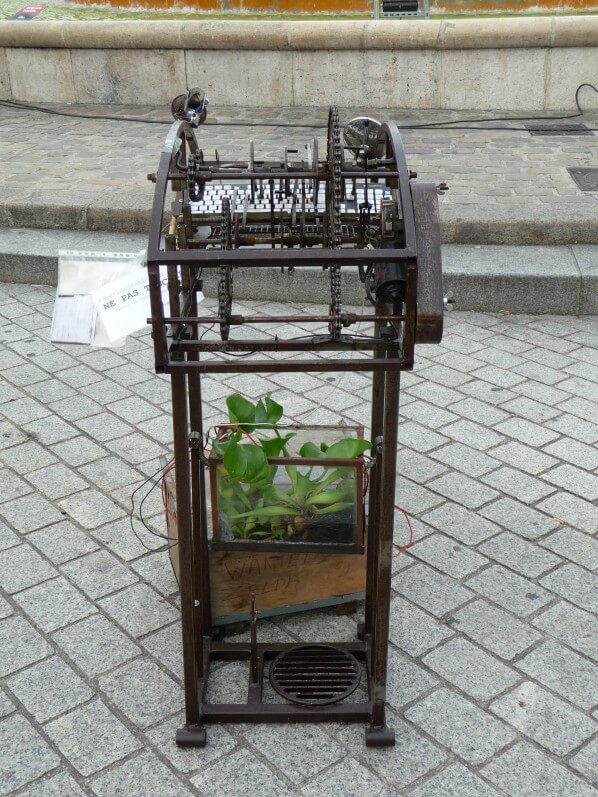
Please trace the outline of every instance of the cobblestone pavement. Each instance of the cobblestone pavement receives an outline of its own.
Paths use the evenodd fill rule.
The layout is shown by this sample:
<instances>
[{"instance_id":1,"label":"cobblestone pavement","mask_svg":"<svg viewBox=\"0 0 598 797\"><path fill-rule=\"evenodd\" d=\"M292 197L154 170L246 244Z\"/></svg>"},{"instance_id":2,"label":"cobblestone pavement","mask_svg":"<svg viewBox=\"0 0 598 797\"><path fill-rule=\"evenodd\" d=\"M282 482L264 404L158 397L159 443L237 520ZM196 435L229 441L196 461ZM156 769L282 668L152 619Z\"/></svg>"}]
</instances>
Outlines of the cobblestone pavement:
<instances>
[{"instance_id":1,"label":"cobblestone pavement","mask_svg":"<svg viewBox=\"0 0 598 797\"><path fill-rule=\"evenodd\" d=\"M598 166L597 133L580 136L533 136L525 130L500 131L440 130L404 130L403 134L409 167L428 179L448 182L451 190L440 199L444 242L475 243L597 243L596 211L598 194L580 192L566 169ZM156 169L168 126L65 118L0 106L0 226L61 227L135 231L145 230L154 188L145 177ZM208 154L217 148L222 158L248 158L249 140L255 139L256 157L283 158L285 146L305 153L305 145L315 135L320 137L319 153L325 153L324 138L328 110L310 108L256 109L220 108L214 96L209 122L242 122L245 126L202 127L198 136ZM400 124L420 124L440 120L480 117L476 112L418 111L368 109L379 119L394 119ZM71 113L130 116L170 120L168 109L114 106L55 106ZM598 128L598 114L595 110L586 114L581 122L591 128ZM582 105L596 108L593 93L579 95ZM322 126L315 129L282 126L291 123ZM341 109L341 121L355 115L355 110ZM496 122L496 126L522 127L522 122ZM270 122L272 126L247 126L255 121Z\"/></svg>"},{"instance_id":2,"label":"cobblestone pavement","mask_svg":"<svg viewBox=\"0 0 598 797\"><path fill-rule=\"evenodd\" d=\"M349 796L353 795L589 797L596 794L597 642L596 600L598 465L598 324L596 319L452 313L443 345L419 348L415 373L404 376L397 498L414 518L416 543L394 562L388 714L398 736L396 749L365 750L362 726L211 726L206 750L181 751L174 744L174 729L182 723L181 652L176 586L160 539L127 525L131 495L171 449L168 379L154 375L147 330L116 351L49 344L52 289L7 284L0 288L0 585L0 794L53 796L256 795ZM339 375L279 375L265 381L242 375L205 381L209 422L222 418L222 397L237 389L254 398L269 389L299 421L364 420L368 415L367 378L347 372ZM260 622L260 635L295 640L350 639L357 619L324 611ZM228 666L216 671L212 683L214 700L234 695L236 673ZM147 510L155 531L164 529L158 496ZM404 521L397 517L396 546L406 542ZM278 312L281 305L252 303L257 312Z\"/></svg>"}]
</instances>

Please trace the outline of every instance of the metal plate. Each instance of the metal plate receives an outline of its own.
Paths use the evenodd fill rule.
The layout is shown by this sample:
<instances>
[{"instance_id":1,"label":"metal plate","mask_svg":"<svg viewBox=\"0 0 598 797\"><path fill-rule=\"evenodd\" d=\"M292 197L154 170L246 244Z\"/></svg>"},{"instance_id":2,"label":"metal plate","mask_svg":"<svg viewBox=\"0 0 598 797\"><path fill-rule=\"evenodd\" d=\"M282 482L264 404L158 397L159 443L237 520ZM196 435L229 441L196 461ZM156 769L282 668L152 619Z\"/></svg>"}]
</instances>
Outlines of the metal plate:
<instances>
[{"instance_id":1,"label":"metal plate","mask_svg":"<svg viewBox=\"0 0 598 797\"><path fill-rule=\"evenodd\" d=\"M313 644L296 646L279 654L270 665L269 679L276 692L290 702L302 705L322 706L336 703L341 701L353 693L359 684L361 676L359 663L355 657L347 651L330 645Z\"/></svg>"},{"instance_id":2,"label":"metal plate","mask_svg":"<svg viewBox=\"0 0 598 797\"><path fill-rule=\"evenodd\" d=\"M580 189L580 190L589 192L598 191L598 168L568 168L569 174Z\"/></svg>"},{"instance_id":3,"label":"metal plate","mask_svg":"<svg viewBox=\"0 0 598 797\"><path fill-rule=\"evenodd\" d=\"M529 124L525 126L532 136L593 136L593 132L587 128L585 124L566 124L546 123L544 124Z\"/></svg>"}]
</instances>

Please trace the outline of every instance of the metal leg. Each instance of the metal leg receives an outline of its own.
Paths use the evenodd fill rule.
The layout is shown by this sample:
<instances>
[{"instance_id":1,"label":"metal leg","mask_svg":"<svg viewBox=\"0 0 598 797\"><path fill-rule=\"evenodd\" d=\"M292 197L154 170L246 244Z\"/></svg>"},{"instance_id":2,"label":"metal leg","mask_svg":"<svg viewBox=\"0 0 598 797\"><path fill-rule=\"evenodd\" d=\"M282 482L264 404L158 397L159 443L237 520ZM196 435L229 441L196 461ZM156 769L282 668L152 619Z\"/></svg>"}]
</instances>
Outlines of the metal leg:
<instances>
[{"instance_id":1,"label":"metal leg","mask_svg":"<svg viewBox=\"0 0 598 797\"><path fill-rule=\"evenodd\" d=\"M200 719L194 614L195 610L191 505L189 459L186 376L183 372L172 374L172 402L173 406L175 470L180 567L180 581L185 697L186 727L180 731L181 734L190 733L192 728L197 728Z\"/></svg>"},{"instance_id":2,"label":"metal leg","mask_svg":"<svg viewBox=\"0 0 598 797\"><path fill-rule=\"evenodd\" d=\"M394 502L396 475L397 441L400 377L399 372L389 372L386 377L384 404L384 423L381 483L377 541L378 555L378 569L371 643L370 673L373 705L370 728L366 730L366 746L390 746L394 744L394 732L385 726L385 709L388 645L393 528L394 522Z\"/></svg>"}]
</instances>

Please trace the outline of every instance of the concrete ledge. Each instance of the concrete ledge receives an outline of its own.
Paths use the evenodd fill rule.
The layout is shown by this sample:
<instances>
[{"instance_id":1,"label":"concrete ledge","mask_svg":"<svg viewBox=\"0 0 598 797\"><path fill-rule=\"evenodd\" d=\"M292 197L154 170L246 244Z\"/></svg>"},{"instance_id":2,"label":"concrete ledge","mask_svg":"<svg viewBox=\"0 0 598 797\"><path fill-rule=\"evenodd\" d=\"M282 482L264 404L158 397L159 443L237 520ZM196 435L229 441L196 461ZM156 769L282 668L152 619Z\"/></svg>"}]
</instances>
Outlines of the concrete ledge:
<instances>
[{"instance_id":1,"label":"concrete ledge","mask_svg":"<svg viewBox=\"0 0 598 797\"><path fill-rule=\"evenodd\" d=\"M550 217L539 218L537 213L529 218L512 217L493 205L492 214L484 212L477 207L472 209L471 214L465 218L462 206L454 208L449 205L441 207L441 238L443 244L521 246L562 246L579 244L598 245L598 216L593 205L589 207L578 204L570 207L557 206ZM81 234L86 232L132 234L148 234L151 209L128 207L119 208L100 205L59 205L6 202L0 204L0 228L31 228L37 231L71 230Z\"/></svg>"},{"instance_id":2,"label":"concrete ledge","mask_svg":"<svg viewBox=\"0 0 598 797\"><path fill-rule=\"evenodd\" d=\"M568 17L527 17L397 21L341 21L337 20L307 21L237 20L87 21L47 21L42 24L19 25L11 21L0 22L0 47L19 48L150 50L161 49L206 50L281 50L296 51L428 49L440 50L575 47L598 47L598 16L572 16Z\"/></svg>"},{"instance_id":3,"label":"concrete ledge","mask_svg":"<svg viewBox=\"0 0 598 797\"><path fill-rule=\"evenodd\" d=\"M448 245L443 247L444 289L453 291L459 310L493 311L508 310L515 313L598 314L598 246L545 247ZM57 253L59 249L78 249L96 251L120 251L137 252L146 245L146 236L111 233L82 233L78 231L20 229L0 229L0 282L55 285L57 277ZM235 297L285 301L291 296L298 301L323 302L329 288L328 275L319 269L299 269L290 273L273 268L265 270L237 270L234 277ZM343 269L343 296L347 304L362 304L363 291L354 269ZM215 275L208 273L204 288L206 295L216 296Z\"/></svg>"},{"instance_id":4,"label":"concrete ledge","mask_svg":"<svg viewBox=\"0 0 598 797\"><path fill-rule=\"evenodd\" d=\"M82 102L136 104L166 104L186 86L199 85L221 105L249 107L320 106L324 97L348 108L362 107L366 96L370 105L382 107L514 110L545 110L573 108L575 91L581 82L594 83L598 72L598 16L397 21L172 21L60 21L20 25L12 21L0 22L0 98L39 102ZM585 107L598 107L598 97L590 94L584 100Z\"/></svg>"}]
</instances>

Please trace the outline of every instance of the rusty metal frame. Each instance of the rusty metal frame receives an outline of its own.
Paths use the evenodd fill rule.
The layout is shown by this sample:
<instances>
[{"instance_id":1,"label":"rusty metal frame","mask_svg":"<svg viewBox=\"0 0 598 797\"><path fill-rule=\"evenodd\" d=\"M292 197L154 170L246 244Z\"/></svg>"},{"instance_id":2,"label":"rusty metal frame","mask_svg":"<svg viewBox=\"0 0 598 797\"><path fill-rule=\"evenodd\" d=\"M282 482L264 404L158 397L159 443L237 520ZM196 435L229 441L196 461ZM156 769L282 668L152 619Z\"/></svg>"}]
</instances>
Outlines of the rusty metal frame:
<instances>
[{"instance_id":1,"label":"rusty metal frame","mask_svg":"<svg viewBox=\"0 0 598 797\"><path fill-rule=\"evenodd\" d=\"M206 742L205 724L215 722L295 722L338 721L367 722L366 744L372 747L394 745L394 732L386 726L385 709L400 371L412 368L415 343L439 341L442 328L442 302L439 275L439 244L434 184L415 185L407 168L402 142L395 123L384 124L385 162L375 175L398 193L404 222L404 246L396 249L206 249L176 248L172 228L161 245L167 187L186 176L173 168L173 161L198 152L194 129L185 121L173 123L161 155L152 210L148 255L152 331L156 371L171 375L176 492L180 559L180 577L186 722L177 733L178 745L202 747ZM271 643L255 644L255 628L250 643L229 643L219 640L211 622L208 532L204 459L200 446L203 439L201 375L222 373L305 372L314 371L372 371L371 439L374 443L366 535L367 577L365 619L354 642L338 645L362 661L367 674L368 698L362 703L348 702L318 707L263 703L262 686L265 665L290 645ZM295 268L318 265L391 263L398 261L406 265L405 300L394 306L377 301L374 314L375 330L372 342L323 336L305 341L202 341L199 332L204 319L199 317L193 287L201 269L233 264L238 268L291 265ZM211 662L220 660L251 661L246 703L216 704L205 701ZM286 352L366 351L361 359L271 359L249 360L204 359L204 355L256 350ZM168 265L171 312L167 317L162 303L159 268ZM399 340L383 339L381 331L390 318L403 326ZM205 179L224 180L237 173L215 166ZM312 172L320 182L331 178L324 169ZM185 205L185 192L178 195Z\"/></svg>"}]
</instances>

